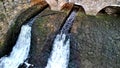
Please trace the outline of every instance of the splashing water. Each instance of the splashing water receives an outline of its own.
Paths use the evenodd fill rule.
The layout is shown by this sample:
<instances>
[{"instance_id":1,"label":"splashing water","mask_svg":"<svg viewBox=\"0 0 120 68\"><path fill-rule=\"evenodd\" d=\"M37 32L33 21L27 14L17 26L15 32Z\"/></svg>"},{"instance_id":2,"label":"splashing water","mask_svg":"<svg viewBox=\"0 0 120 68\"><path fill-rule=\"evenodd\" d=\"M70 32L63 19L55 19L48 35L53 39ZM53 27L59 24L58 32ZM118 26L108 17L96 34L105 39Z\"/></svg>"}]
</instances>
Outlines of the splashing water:
<instances>
[{"instance_id":1,"label":"splashing water","mask_svg":"<svg viewBox=\"0 0 120 68\"><path fill-rule=\"evenodd\" d=\"M8 57L6 56L1 58L0 61L0 68L18 68L20 64L25 63L23 62L27 59L29 52L30 48L31 36L31 27L27 24L28 25L23 25L21 29L21 31L19 35L18 39L15 45L16 46L14 46L12 51Z\"/></svg>"},{"instance_id":2,"label":"splashing water","mask_svg":"<svg viewBox=\"0 0 120 68\"><path fill-rule=\"evenodd\" d=\"M51 55L51 56L48 60L47 66L44 68L67 68L69 60L69 56L70 52L69 47L70 49L70 40L69 38L66 42L66 35L64 34L58 34L55 39L53 45L53 49Z\"/></svg>"}]
</instances>

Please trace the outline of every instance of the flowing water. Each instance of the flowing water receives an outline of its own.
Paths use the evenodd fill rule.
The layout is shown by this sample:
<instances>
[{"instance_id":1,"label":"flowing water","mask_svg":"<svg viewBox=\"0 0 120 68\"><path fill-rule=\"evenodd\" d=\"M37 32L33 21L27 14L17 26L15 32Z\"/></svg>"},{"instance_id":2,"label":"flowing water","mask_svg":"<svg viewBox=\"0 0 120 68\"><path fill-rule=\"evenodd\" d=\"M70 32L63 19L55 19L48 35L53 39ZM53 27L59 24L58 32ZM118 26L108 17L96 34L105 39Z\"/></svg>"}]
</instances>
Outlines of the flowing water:
<instances>
[{"instance_id":1,"label":"flowing water","mask_svg":"<svg viewBox=\"0 0 120 68\"><path fill-rule=\"evenodd\" d=\"M47 66L44 68L66 68L68 67L70 52L70 38L68 36L69 30L71 27L76 14L76 11L73 11L68 18L65 23L62 29L61 30L60 34L56 35L56 37L53 44L53 50L52 50L50 58L48 60ZM22 26L21 29L18 39L14 47L13 48L13 49L9 56L5 56L0 59L0 68L17 68L22 64L24 63L30 65L24 61L27 59L27 58L29 54L30 49L31 37L31 27L35 19L36 18L34 18L30 20L27 24Z\"/></svg>"},{"instance_id":2,"label":"flowing water","mask_svg":"<svg viewBox=\"0 0 120 68\"><path fill-rule=\"evenodd\" d=\"M53 44L53 48L51 56L48 61L48 63L46 67L44 68L57 68L55 67L60 68L66 68L68 64L69 59L69 55L70 51L69 52L70 44L70 39L68 39L65 43L66 37L66 35L65 34L59 35L61 34L58 34L55 39L54 43Z\"/></svg>"},{"instance_id":3,"label":"flowing water","mask_svg":"<svg viewBox=\"0 0 120 68\"><path fill-rule=\"evenodd\" d=\"M24 63L24 62L27 58L29 54L31 41L31 27L35 19L36 18L34 18L30 20L27 24L22 26L21 29L18 39L14 47L13 48L13 49L9 56L2 57L0 60L0 68L18 68L19 66L20 65Z\"/></svg>"},{"instance_id":4,"label":"flowing water","mask_svg":"<svg viewBox=\"0 0 120 68\"><path fill-rule=\"evenodd\" d=\"M69 34L68 33L72 25L76 15L76 11L72 11L70 15L66 21L64 25L61 30L61 33Z\"/></svg>"},{"instance_id":5,"label":"flowing water","mask_svg":"<svg viewBox=\"0 0 120 68\"><path fill-rule=\"evenodd\" d=\"M67 36L70 29L74 20L76 13L76 11L73 11L68 18L65 23L61 30L61 33L57 35L55 39L54 40L53 47L50 58L48 60L47 66L44 68L67 68L68 67L70 52L70 38L68 37Z\"/></svg>"}]
</instances>

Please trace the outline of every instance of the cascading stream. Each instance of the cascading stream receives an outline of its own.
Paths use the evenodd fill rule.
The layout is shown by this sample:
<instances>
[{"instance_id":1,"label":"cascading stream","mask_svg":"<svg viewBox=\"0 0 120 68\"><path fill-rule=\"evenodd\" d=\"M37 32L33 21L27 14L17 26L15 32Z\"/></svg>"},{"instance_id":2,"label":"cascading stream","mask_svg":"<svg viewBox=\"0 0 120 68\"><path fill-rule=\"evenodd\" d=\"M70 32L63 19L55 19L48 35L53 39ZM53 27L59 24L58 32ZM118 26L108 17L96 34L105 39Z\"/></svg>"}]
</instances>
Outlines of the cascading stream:
<instances>
[{"instance_id":1,"label":"cascading stream","mask_svg":"<svg viewBox=\"0 0 120 68\"><path fill-rule=\"evenodd\" d=\"M57 35L53 43L53 47L50 58L48 60L47 66L44 68L67 68L68 67L70 52L70 38L67 36L71 27L73 22L76 15L76 11L72 11L70 15L66 21L62 29L61 30L60 34L57 34Z\"/></svg>"},{"instance_id":2,"label":"cascading stream","mask_svg":"<svg viewBox=\"0 0 120 68\"><path fill-rule=\"evenodd\" d=\"M29 54L31 41L31 27L36 17L32 19L27 23L27 24L22 26L21 29L18 39L14 47L13 48L13 49L9 56L5 56L0 59L0 68L18 68L19 66L20 65L24 63L24 62L27 58Z\"/></svg>"},{"instance_id":3,"label":"cascading stream","mask_svg":"<svg viewBox=\"0 0 120 68\"><path fill-rule=\"evenodd\" d=\"M66 39L66 35L65 34L61 34L63 35L58 34L55 39L55 40L53 44L53 48L51 56L48 61L48 63L46 67L44 68L57 68L55 67L60 68L66 68L68 64L69 58L69 51L70 43L70 39L69 39L65 42L64 42Z\"/></svg>"}]
</instances>

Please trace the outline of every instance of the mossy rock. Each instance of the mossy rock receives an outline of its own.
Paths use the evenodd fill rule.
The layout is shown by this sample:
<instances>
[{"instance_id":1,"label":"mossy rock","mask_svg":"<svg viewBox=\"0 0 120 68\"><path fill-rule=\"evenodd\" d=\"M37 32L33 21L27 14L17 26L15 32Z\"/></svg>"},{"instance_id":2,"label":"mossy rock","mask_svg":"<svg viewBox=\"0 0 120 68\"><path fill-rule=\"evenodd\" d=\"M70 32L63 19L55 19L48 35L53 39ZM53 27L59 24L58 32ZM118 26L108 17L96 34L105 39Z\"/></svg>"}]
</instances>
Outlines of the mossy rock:
<instances>
[{"instance_id":1,"label":"mossy rock","mask_svg":"<svg viewBox=\"0 0 120 68\"><path fill-rule=\"evenodd\" d=\"M77 68L120 68L120 17L116 17L107 15L95 16L88 16L86 15L82 16L78 15L75 20L74 23L73 27L72 28L72 32L71 34L73 38L72 37L72 41L74 41L76 45L76 48L75 46L71 47L77 51L73 53L79 52L78 53L79 57L71 59L70 60L70 61L75 60L78 58L79 60L80 58L80 67Z\"/></svg>"}]
</instances>

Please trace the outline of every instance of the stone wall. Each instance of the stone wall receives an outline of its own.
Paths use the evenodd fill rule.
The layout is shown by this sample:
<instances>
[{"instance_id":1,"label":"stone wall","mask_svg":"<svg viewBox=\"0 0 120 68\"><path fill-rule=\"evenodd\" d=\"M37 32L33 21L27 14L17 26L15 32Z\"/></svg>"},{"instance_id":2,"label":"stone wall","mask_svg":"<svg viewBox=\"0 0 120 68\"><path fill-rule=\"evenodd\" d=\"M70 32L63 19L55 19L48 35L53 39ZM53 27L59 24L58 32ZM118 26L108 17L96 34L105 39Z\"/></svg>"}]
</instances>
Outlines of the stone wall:
<instances>
[{"instance_id":1,"label":"stone wall","mask_svg":"<svg viewBox=\"0 0 120 68\"><path fill-rule=\"evenodd\" d=\"M119 6L120 8L120 0L56 0L58 1L54 0L46 0L47 3L48 1L48 3L51 7L52 10L60 10L64 3L65 4L67 2L73 3L79 5L83 7L86 13L87 14L91 15L95 15L103 8L107 6Z\"/></svg>"}]
</instances>

